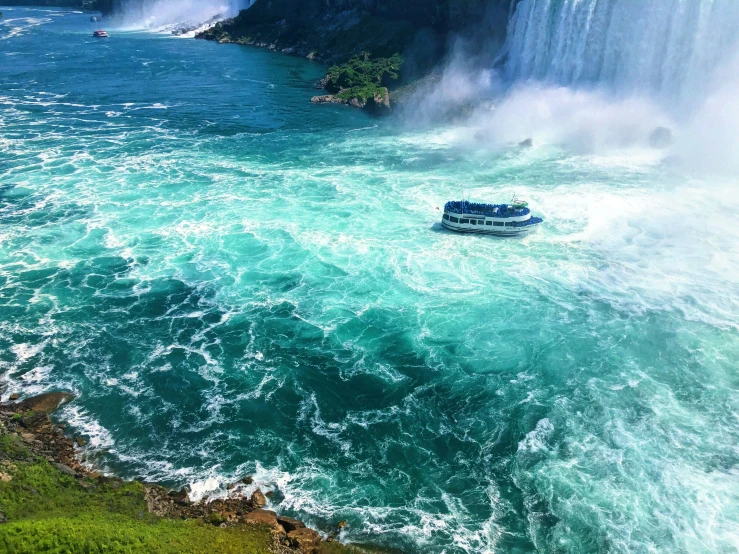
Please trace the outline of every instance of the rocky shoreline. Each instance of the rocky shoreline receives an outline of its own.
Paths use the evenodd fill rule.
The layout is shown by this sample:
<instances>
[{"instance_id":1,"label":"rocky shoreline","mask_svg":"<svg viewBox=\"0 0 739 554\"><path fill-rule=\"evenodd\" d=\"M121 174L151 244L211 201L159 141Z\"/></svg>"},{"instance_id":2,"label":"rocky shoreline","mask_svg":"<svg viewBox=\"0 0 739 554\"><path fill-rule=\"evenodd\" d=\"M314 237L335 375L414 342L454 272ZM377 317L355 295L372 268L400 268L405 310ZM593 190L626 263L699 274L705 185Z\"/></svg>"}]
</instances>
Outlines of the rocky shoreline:
<instances>
[{"instance_id":1,"label":"rocky shoreline","mask_svg":"<svg viewBox=\"0 0 739 554\"><path fill-rule=\"evenodd\" d=\"M141 483L147 508L150 515L167 520L194 520L221 528L241 526L259 526L268 529L272 544L271 552L286 554L291 553L316 554L327 552L368 552L362 548L343 545L335 541L339 531L347 525L346 521L337 522L335 529L324 538L316 531L307 527L302 521L277 514L264 508L267 503L267 497L257 488L248 498L240 493L241 488L252 483L251 476L245 476L240 481L229 486L230 495L226 498L204 499L197 502L190 501L188 488L173 492L157 484ZM75 399L73 394L62 392L50 392L15 402L0 404L0 437L4 442L16 440L17 446L0 452L0 486L13 480L18 461L6 453L27 449L27 453L18 458L25 461L34 457L48 461L61 475L74 478L83 489L103 485L114 488L130 483L117 477L107 476L82 464L79 453L85 442L83 438L67 436L65 424L52 421L50 414L62 405ZM0 511L0 523L7 523L8 517ZM0 489L0 510L4 508ZM18 400L18 395L11 395L11 401Z\"/></svg>"}]
</instances>

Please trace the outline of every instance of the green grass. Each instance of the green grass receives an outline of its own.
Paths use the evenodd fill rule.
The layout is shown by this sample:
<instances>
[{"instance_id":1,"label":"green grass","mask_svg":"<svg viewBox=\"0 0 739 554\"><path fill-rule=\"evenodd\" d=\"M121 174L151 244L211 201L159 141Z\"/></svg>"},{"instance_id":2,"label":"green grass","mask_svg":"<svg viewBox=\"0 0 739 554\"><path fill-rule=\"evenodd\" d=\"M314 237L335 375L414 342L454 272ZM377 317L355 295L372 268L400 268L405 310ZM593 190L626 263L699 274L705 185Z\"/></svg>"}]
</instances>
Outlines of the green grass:
<instances>
[{"instance_id":1,"label":"green grass","mask_svg":"<svg viewBox=\"0 0 739 554\"><path fill-rule=\"evenodd\" d=\"M11 554L46 552L51 553L228 553L252 554L268 552L271 538L267 528L244 525L222 528L193 520L161 520L147 511L143 484L112 479L79 479L63 474L47 461L33 456L15 435L3 434L0 438L0 471L13 477L10 481L0 483L0 509L8 521L0 525L0 551Z\"/></svg>"},{"instance_id":2,"label":"green grass","mask_svg":"<svg viewBox=\"0 0 739 554\"><path fill-rule=\"evenodd\" d=\"M170 520L144 521L113 513L92 513L85 515L32 519L6 523L0 526L0 550L9 554L34 553L162 553L227 553L252 554L268 552L269 533L264 529L242 526L220 528L193 521L176 521Z\"/></svg>"}]
</instances>

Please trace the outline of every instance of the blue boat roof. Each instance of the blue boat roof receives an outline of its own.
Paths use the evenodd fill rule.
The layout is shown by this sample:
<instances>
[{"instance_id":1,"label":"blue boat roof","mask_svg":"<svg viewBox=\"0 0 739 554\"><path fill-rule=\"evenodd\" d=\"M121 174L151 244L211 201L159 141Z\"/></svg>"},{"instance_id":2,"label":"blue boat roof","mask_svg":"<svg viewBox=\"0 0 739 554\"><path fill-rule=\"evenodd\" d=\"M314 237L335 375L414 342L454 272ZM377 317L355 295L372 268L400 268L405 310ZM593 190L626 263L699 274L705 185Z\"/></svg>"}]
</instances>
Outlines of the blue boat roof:
<instances>
[{"instance_id":1,"label":"blue boat roof","mask_svg":"<svg viewBox=\"0 0 739 554\"><path fill-rule=\"evenodd\" d=\"M514 209L513 204L490 204L470 202L471 201L450 201L445 204L445 212L495 217L501 218L510 217L518 217L531 213L528 207Z\"/></svg>"}]
</instances>

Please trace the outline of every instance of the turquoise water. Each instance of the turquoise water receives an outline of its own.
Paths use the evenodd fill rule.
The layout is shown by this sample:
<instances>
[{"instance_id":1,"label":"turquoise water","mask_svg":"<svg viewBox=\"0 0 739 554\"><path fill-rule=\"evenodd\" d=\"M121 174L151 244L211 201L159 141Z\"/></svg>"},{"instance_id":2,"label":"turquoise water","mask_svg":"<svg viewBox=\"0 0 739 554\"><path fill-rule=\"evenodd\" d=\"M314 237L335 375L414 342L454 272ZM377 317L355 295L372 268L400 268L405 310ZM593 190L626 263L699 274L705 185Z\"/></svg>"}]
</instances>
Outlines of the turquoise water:
<instances>
[{"instance_id":1,"label":"turquoise water","mask_svg":"<svg viewBox=\"0 0 739 554\"><path fill-rule=\"evenodd\" d=\"M661 153L637 146L586 152L536 141L533 149L489 145L467 125L415 126L401 120L378 120L351 109L309 105L323 66L262 50L111 29L110 40L93 40L87 15L57 10L2 8L0 38L0 368L8 385L4 395L65 388L80 395L60 416L88 439L87 460L122 475L191 486L196 495L222 494L228 482L252 473L263 490L274 490L271 508L301 517L323 532L347 518L344 540L388 545L410 552L735 552L739 547L739 336L739 247L734 179L690 174ZM521 239L457 236L440 229L438 206L465 193L476 200L506 200L516 191L547 221L537 234Z\"/></svg>"}]
</instances>

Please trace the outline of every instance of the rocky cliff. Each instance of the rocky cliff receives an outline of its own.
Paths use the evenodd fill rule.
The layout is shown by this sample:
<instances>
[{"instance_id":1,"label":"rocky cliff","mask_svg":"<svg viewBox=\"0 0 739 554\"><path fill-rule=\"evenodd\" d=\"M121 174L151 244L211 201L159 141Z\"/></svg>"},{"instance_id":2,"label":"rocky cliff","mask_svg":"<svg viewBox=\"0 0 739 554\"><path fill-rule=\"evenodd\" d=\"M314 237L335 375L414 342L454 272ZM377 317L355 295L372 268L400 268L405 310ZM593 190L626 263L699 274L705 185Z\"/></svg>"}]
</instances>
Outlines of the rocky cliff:
<instances>
[{"instance_id":1,"label":"rocky cliff","mask_svg":"<svg viewBox=\"0 0 739 554\"><path fill-rule=\"evenodd\" d=\"M495 54L505 40L507 21L516 0L341 0L257 0L250 8L241 11L237 17L219 23L197 36L222 43L234 43L264 47L333 64L322 85L333 94L314 96L313 101L319 103L343 103L372 110L377 113L389 113L393 96L389 90L412 82L431 73L450 49L459 43L464 43L467 52Z\"/></svg>"},{"instance_id":2,"label":"rocky cliff","mask_svg":"<svg viewBox=\"0 0 739 554\"><path fill-rule=\"evenodd\" d=\"M400 52L405 58L404 73L426 72L449 47L452 37L463 36L473 41L484 35L486 40L503 42L512 0L257 0L249 9L241 11L238 17L222 22L200 36L221 42L236 42L259 45L317 58L329 62L343 62L356 53L366 52L375 57L388 57Z\"/></svg>"}]
</instances>

